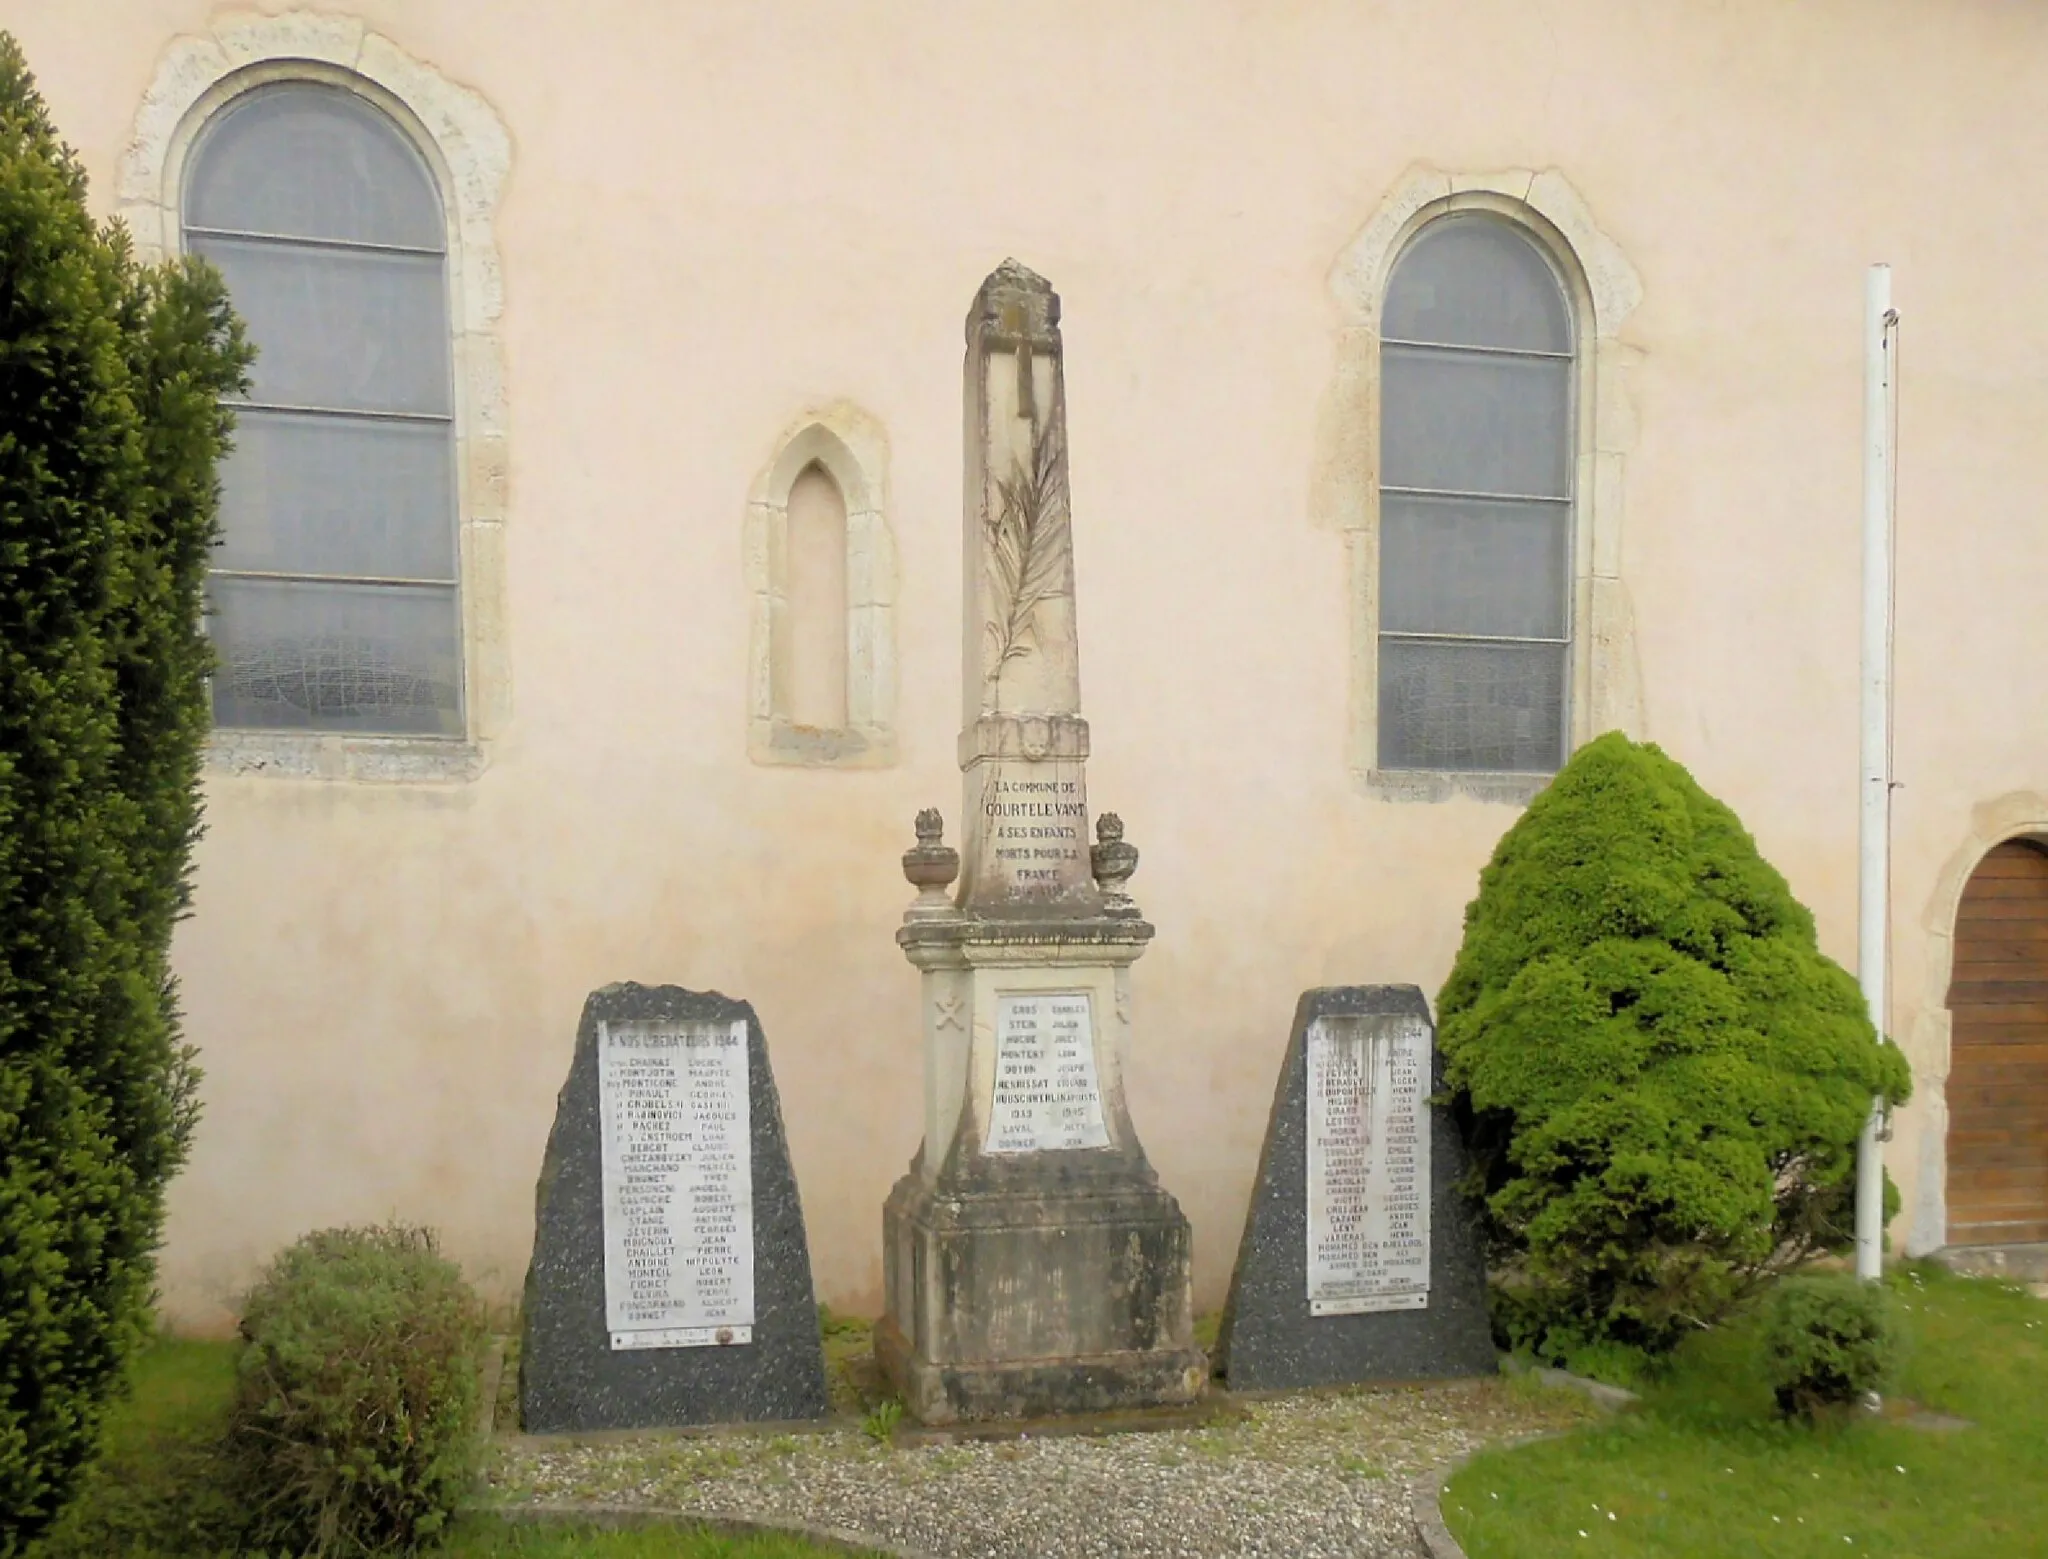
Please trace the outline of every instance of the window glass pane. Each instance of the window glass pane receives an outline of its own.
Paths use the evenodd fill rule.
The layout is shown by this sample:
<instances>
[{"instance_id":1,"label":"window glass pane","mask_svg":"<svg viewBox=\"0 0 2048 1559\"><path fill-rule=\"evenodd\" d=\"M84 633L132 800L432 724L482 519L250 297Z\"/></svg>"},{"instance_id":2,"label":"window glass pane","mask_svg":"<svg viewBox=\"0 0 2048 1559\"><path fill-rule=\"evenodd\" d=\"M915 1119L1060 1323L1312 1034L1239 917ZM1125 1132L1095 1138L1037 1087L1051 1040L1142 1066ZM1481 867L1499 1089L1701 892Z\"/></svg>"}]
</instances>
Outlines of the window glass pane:
<instances>
[{"instance_id":1,"label":"window glass pane","mask_svg":"<svg viewBox=\"0 0 2048 1559\"><path fill-rule=\"evenodd\" d=\"M451 431L448 424L386 421L239 410L234 451L223 468L223 545L216 555L217 567L246 570L455 580Z\"/></svg>"},{"instance_id":2,"label":"window glass pane","mask_svg":"<svg viewBox=\"0 0 2048 1559\"><path fill-rule=\"evenodd\" d=\"M456 736L462 734L459 613L453 588L294 584L214 578L211 585L212 632L220 662L214 681L215 720L228 726L407 735Z\"/></svg>"},{"instance_id":3,"label":"window glass pane","mask_svg":"<svg viewBox=\"0 0 2048 1559\"><path fill-rule=\"evenodd\" d=\"M1379 647L1379 764L1384 768L1477 771L1554 771L1562 761L1564 646L1548 645L1507 646L1419 642L1382 637Z\"/></svg>"},{"instance_id":4,"label":"window glass pane","mask_svg":"<svg viewBox=\"0 0 2048 1559\"><path fill-rule=\"evenodd\" d=\"M1382 351L1382 480L1386 485L1518 496L1567 496L1570 490L1570 363L1565 360L1502 358L1389 346Z\"/></svg>"},{"instance_id":5,"label":"window glass pane","mask_svg":"<svg viewBox=\"0 0 2048 1559\"><path fill-rule=\"evenodd\" d=\"M1564 638L1568 587L1568 507L1561 504L1484 502L1387 494L1382 503L1380 546L1382 594L1381 628L1385 631L1537 638Z\"/></svg>"},{"instance_id":6,"label":"window glass pane","mask_svg":"<svg viewBox=\"0 0 2048 1559\"><path fill-rule=\"evenodd\" d=\"M259 352L252 374L255 401L342 409L445 413L449 410L449 345L440 257L313 249L216 239L194 239L191 247L222 269L236 309L246 321Z\"/></svg>"},{"instance_id":7,"label":"window glass pane","mask_svg":"<svg viewBox=\"0 0 2048 1559\"><path fill-rule=\"evenodd\" d=\"M1382 335L1393 339L1561 352L1572 351L1570 315L1555 271L1531 241L1507 222L1482 216L1451 217L1426 228L1401 255L1389 285L1382 317Z\"/></svg>"},{"instance_id":8,"label":"window glass pane","mask_svg":"<svg viewBox=\"0 0 2048 1559\"><path fill-rule=\"evenodd\" d=\"M190 226L439 249L445 242L443 218L434 185L417 152L383 114L340 88L301 84L254 92L224 111L206 133L190 173L184 219Z\"/></svg>"}]
</instances>

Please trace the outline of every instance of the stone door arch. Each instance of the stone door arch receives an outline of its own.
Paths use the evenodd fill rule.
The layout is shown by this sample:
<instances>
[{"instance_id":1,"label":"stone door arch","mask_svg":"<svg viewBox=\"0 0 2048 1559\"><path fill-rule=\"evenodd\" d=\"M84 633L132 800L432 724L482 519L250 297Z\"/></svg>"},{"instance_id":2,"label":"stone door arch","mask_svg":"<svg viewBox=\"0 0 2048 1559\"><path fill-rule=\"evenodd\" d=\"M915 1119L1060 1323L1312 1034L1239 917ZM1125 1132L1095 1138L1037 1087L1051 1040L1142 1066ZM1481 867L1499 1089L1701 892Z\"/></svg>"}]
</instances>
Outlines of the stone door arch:
<instances>
[{"instance_id":1,"label":"stone door arch","mask_svg":"<svg viewBox=\"0 0 2048 1559\"><path fill-rule=\"evenodd\" d=\"M2048 1242L2048 847L2019 838L1995 846L1973 871L1960 898L1955 925L1953 974L1947 999L1952 1016L1951 1054L1947 1082L1947 1243L1953 1247Z\"/></svg>"}]
</instances>

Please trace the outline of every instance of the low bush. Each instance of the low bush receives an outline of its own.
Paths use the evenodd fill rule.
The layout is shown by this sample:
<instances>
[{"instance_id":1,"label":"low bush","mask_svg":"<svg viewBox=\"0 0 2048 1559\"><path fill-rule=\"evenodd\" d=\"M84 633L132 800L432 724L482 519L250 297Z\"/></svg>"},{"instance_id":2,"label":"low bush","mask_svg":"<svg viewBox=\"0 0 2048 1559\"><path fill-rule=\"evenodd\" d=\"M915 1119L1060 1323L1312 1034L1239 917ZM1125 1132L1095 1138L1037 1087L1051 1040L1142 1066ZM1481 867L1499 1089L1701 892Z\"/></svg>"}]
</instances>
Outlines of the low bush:
<instances>
[{"instance_id":1,"label":"low bush","mask_svg":"<svg viewBox=\"0 0 2048 1559\"><path fill-rule=\"evenodd\" d=\"M470 1485L479 1452L480 1357L486 1336L484 1309L456 1266L439 1254L429 1231L391 1226L314 1232L281 1254L247 1299L242 1326L245 1339L228 1433L228 1452L237 1493L249 1514L249 1542L321 1558L413 1549L440 1533Z\"/></svg>"},{"instance_id":2,"label":"low bush","mask_svg":"<svg viewBox=\"0 0 2048 1559\"><path fill-rule=\"evenodd\" d=\"M1896 1371L1901 1344L1894 1301L1884 1287L1841 1273L1789 1276L1775 1284L1765 1301L1759 1332L1764 1371L1783 1415L1809 1418L1822 1409L1848 1405L1883 1387Z\"/></svg>"},{"instance_id":3,"label":"low bush","mask_svg":"<svg viewBox=\"0 0 2048 1559\"><path fill-rule=\"evenodd\" d=\"M1509 1344L1559 1362L1625 1348L1655 1359L1769 1279L1850 1238L1856 1142L1874 1095L1890 1105L1908 1096L1910 1076L1900 1051L1879 1041L1854 978L1819 951L1814 921L1730 810L1660 750L1611 732L1582 748L1501 840L1466 913L1465 938L1438 1005L1451 1104L1472 1149L1497 1283L1495 1317Z\"/></svg>"}]
</instances>

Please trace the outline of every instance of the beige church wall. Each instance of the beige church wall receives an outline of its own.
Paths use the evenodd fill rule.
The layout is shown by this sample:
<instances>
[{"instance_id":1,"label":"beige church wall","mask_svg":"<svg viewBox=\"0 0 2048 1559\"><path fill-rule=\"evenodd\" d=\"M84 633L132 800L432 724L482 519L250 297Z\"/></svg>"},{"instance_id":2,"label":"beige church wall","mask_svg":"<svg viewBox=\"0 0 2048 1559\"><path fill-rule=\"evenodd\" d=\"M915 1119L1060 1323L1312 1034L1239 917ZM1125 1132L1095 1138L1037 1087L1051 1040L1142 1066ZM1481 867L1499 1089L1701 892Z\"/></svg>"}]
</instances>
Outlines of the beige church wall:
<instances>
[{"instance_id":1,"label":"beige church wall","mask_svg":"<svg viewBox=\"0 0 2048 1559\"><path fill-rule=\"evenodd\" d=\"M1443 980L1478 871L1515 807L1386 799L1353 782L1346 535L1315 520L1319 441L1340 352L1332 267L1411 170L1557 169L1642 284L1623 331L1628 449L1614 540L1640 667L1640 725L1739 810L1847 963L1854 959L1861 272L1890 260L1903 327L1894 1027L1925 1079L1942 1070L1939 889L1999 798L2048 791L2047 620L2034 604L2048 558L2037 454L2048 415L2048 319L2022 305L2048 275L2048 223L2008 170L2048 167L2048 11L1968 0L1743 0L1723 6L1242 3L935 0L772 5L376 0L347 8L372 32L489 104L512 146L494 226L504 285L503 709L471 778L323 780L215 772L195 910L176 949L208 1107L191 1164L174 1187L163 1287L177 1321L218 1326L261 1258L310 1226L393 1215L432 1222L499 1297L517 1293L531 1236L533 1182L585 992L614 978L673 982L751 999L770 1037L822 1298L870 1314L879 1305L881 1199L916 1147L921 1109L915 975L894 944L913 812L936 803L959 841L960 319L979 279L1009 253L1050 277L1064 299L1082 668L1094 805L1121 813L1143 858L1131 889L1160 934L1134 972L1133 1120L1195 1228L1198 1306L1221 1302L1296 996L1315 983ZM754 761L749 497L807 412L856 405L887 439L886 525L896 553L893 763L869 768ZM144 98L177 37L237 24L198 0L0 0L106 210ZM1894 1240L1939 1244L1939 1111L1931 1095L1902 1114L1889 1160L1908 1200Z\"/></svg>"}]
</instances>

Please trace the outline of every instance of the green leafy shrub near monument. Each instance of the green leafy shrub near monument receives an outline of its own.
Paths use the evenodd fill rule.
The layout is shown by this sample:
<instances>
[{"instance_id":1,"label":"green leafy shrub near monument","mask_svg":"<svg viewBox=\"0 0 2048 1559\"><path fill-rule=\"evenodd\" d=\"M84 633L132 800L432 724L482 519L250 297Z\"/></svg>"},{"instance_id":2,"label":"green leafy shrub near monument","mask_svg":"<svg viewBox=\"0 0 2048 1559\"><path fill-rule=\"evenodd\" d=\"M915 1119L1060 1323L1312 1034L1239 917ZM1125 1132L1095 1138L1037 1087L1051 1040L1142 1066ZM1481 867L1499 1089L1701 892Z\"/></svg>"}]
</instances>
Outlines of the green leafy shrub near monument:
<instances>
[{"instance_id":1,"label":"green leafy shrub near monument","mask_svg":"<svg viewBox=\"0 0 2048 1559\"><path fill-rule=\"evenodd\" d=\"M245 1301L242 1329L248 1345L240 1356L227 1438L230 1479L248 1518L250 1543L318 1557L410 1550L441 1533L470 1485L479 1452L480 1363L487 1332L484 1309L456 1266L438 1253L427 1230L390 1226L316 1232L281 1253Z\"/></svg>"},{"instance_id":2,"label":"green leafy shrub near monument","mask_svg":"<svg viewBox=\"0 0 2048 1559\"><path fill-rule=\"evenodd\" d=\"M1845 1273L1816 1273L1788 1276L1774 1284L1763 1305L1760 1332L1765 1374L1782 1414L1810 1418L1823 1409L1848 1405L1884 1387L1897 1369L1899 1346L1895 1301L1887 1289Z\"/></svg>"},{"instance_id":3,"label":"green leafy shrub near monument","mask_svg":"<svg viewBox=\"0 0 2048 1559\"><path fill-rule=\"evenodd\" d=\"M208 721L201 588L216 521L216 468L231 427L219 399L242 386L249 355L216 273L195 262L153 271L135 264L124 234L90 219L83 170L58 138L16 43L0 33L0 1556L18 1553L61 1512L97 1442L104 1406L147 1328L166 1183L182 1159L195 1116L195 1069L180 1036L167 952L173 923L187 904L188 850L199 828L198 769Z\"/></svg>"},{"instance_id":4,"label":"green leafy shrub near monument","mask_svg":"<svg viewBox=\"0 0 2048 1559\"><path fill-rule=\"evenodd\" d=\"M1465 939L1439 1001L1441 1038L1453 1108L1472 1148L1494 1264L1496 1325L1509 1343L1561 1362L1666 1353L1688 1329L1714 1322L1755 1283L1851 1236L1855 1144L1874 1093L1896 1104L1909 1094L1909 1071L1896 1048L1879 1043L1853 978L1818 950L1813 921L1734 816L1660 750L1613 733L1584 746L1500 842L1466 913Z\"/></svg>"}]
</instances>

